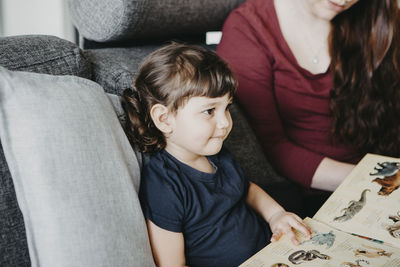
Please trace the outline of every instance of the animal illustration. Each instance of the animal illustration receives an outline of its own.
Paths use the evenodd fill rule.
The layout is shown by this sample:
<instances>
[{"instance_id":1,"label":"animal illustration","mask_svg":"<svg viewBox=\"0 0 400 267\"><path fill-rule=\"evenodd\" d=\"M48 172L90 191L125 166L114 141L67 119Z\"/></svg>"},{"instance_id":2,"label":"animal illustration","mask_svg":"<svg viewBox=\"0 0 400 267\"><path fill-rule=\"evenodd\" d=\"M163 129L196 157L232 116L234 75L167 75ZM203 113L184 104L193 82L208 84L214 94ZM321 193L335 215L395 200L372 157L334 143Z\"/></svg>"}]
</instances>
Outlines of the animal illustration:
<instances>
[{"instance_id":1,"label":"animal illustration","mask_svg":"<svg viewBox=\"0 0 400 267\"><path fill-rule=\"evenodd\" d=\"M307 243L308 242L312 242L312 244L321 245L327 244L326 245L326 249L330 248L333 244L335 240L335 235L332 230L328 233L317 233L308 240L303 241L301 244Z\"/></svg>"},{"instance_id":2,"label":"animal illustration","mask_svg":"<svg viewBox=\"0 0 400 267\"><path fill-rule=\"evenodd\" d=\"M363 259L359 259L354 262L356 263L348 262L344 262L341 264L342 266L357 267L362 267L361 262L364 262L369 265L369 261Z\"/></svg>"},{"instance_id":3,"label":"animal illustration","mask_svg":"<svg viewBox=\"0 0 400 267\"><path fill-rule=\"evenodd\" d=\"M372 246L363 245L363 246L368 249L357 249L355 252L355 256L364 256L370 258L376 258L385 256L390 258L393 253L388 253L384 250L379 248L371 247Z\"/></svg>"},{"instance_id":4,"label":"animal illustration","mask_svg":"<svg viewBox=\"0 0 400 267\"><path fill-rule=\"evenodd\" d=\"M331 257L325 254L320 253L318 250L312 250L306 251L302 250L298 250L289 255L288 260L294 264L300 264L305 262L314 260L318 258L321 259L325 260L329 260L332 258Z\"/></svg>"},{"instance_id":5,"label":"animal illustration","mask_svg":"<svg viewBox=\"0 0 400 267\"><path fill-rule=\"evenodd\" d=\"M381 163L377 163L377 164L379 167L380 168L374 167L375 168L373 169L377 171L376 173L370 173L371 176L391 176L397 173L400 168L400 163L398 162L385 162Z\"/></svg>"},{"instance_id":6,"label":"animal illustration","mask_svg":"<svg viewBox=\"0 0 400 267\"><path fill-rule=\"evenodd\" d=\"M376 173L370 173L370 176L383 176L383 178L376 178L371 182L375 182L382 186L378 193L380 195L387 196L391 194L391 193L399 188L400 184L400 162L384 162L382 163L378 163L379 168L375 167Z\"/></svg>"},{"instance_id":7,"label":"animal illustration","mask_svg":"<svg viewBox=\"0 0 400 267\"><path fill-rule=\"evenodd\" d=\"M343 215L336 217L332 220L339 222L344 222L349 220L355 216L364 206L366 202L366 192L370 191L369 189L365 189L361 194L361 196L359 200L358 201L352 200L349 202L348 207L341 210L342 213L344 211Z\"/></svg>"},{"instance_id":8,"label":"animal illustration","mask_svg":"<svg viewBox=\"0 0 400 267\"><path fill-rule=\"evenodd\" d=\"M393 221L393 224L390 224L384 225L389 234L395 238L400 238L400 210L399 212L398 210L397 215L392 215L388 217L389 219Z\"/></svg>"},{"instance_id":9,"label":"animal illustration","mask_svg":"<svg viewBox=\"0 0 400 267\"><path fill-rule=\"evenodd\" d=\"M289 265L282 263L276 263L272 265L270 266L272 267L289 267Z\"/></svg>"}]
</instances>

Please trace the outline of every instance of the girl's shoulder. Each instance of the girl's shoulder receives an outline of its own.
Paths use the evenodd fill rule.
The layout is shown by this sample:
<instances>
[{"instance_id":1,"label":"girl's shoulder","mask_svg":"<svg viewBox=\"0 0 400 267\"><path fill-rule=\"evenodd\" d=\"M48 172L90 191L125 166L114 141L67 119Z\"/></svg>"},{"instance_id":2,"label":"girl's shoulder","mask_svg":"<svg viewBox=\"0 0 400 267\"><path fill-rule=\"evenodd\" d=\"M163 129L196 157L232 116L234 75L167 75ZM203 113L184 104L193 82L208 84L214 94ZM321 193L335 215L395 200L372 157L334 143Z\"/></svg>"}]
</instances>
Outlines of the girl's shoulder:
<instances>
[{"instance_id":1,"label":"girl's shoulder","mask_svg":"<svg viewBox=\"0 0 400 267\"><path fill-rule=\"evenodd\" d=\"M179 169L178 162L174 161L164 150L162 150L151 155L148 160L143 169L142 173L142 177L149 179L149 177L153 179L161 179L165 181L166 178L173 178L179 173Z\"/></svg>"}]
</instances>

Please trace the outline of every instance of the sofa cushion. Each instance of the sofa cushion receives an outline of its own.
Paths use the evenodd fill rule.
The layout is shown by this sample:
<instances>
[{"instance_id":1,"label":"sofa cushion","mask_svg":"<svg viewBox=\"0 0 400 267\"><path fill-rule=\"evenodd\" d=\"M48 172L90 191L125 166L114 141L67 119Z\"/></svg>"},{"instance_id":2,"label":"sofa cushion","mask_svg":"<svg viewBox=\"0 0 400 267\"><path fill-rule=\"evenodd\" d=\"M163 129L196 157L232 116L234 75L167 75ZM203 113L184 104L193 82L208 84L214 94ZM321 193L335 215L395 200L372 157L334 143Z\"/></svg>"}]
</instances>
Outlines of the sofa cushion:
<instances>
[{"instance_id":1,"label":"sofa cushion","mask_svg":"<svg viewBox=\"0 0 400 267\"><path fill-rule=\"evenodd\" d=\"M137 73L139 67L144 58L149 54L161 46L162 45L149 45L147 46L140 46L133 48L116 48L94 49L89 49L84 51L85 56L92 62L93 76L93 80L102 85L106 92L120 95L123 89L130 87L132 85Z\"/></svg>"},{"instance_id":2,"label":"sofa cushion","mask_svg":"<svg viewBox=\"0 0 400 267\"><path fill-rule=\"evenodd\" d=\"M171 37L184 36L192 36L201 35L210 30L220 30L225 19L232 10L245 0L205 0L201 1L185 0L101 0L69 0L69 6L72 19L80 34L87 39L102 42L129 40L154 39L166 39Z\"/></svg>"},{"instance_id":3,"label":"sofa cushion","mask_svg":"<svg viewBox=\"0 0 400 267\"><path fill-rule=\"evenodd\" d=\"M74 44L65 40L53 36L37 35L25 35L21 36L0 37L0 65L12 70L22 70L43 73L63 75L75 75L88 78L92 76L89 62L86 60L81 50ZM3 150L0 141L0 250L0 266L30 266L29 254L27 248L24 224L20 210L17 203L12 179L6 162L3 154Z\"/></svg>"},{"instance_id":4,"label":"sofa cushion","mask_svg":"<svg viewBox=\"0 0 400 267\"><path fill-rule=\"evenodd\" d=\"M100 86L92 81L73 76L56 76L24 72L12 72L0 67L0 136L3 143L4 152L11 172L19 205L24 217L30 257L33 266L154 266L145 223L137 196L140 172L138 161L125 135L110 101Z\"/></svg>"},{"instance_id":5,"label":"sofa cushion","mask_svg":"<svg viewBox=\"0 0 400 267\"><path fill-rule=\"evenodd\" d=\"M38 35L22 35L18 36L4 37L0 38L0 65L8 69L42 73L57 75L73 75L86 78L91 78L91 73L90 64L86 59L78 46L68 41L54 36Z\"/></svg>"}]
</instances>

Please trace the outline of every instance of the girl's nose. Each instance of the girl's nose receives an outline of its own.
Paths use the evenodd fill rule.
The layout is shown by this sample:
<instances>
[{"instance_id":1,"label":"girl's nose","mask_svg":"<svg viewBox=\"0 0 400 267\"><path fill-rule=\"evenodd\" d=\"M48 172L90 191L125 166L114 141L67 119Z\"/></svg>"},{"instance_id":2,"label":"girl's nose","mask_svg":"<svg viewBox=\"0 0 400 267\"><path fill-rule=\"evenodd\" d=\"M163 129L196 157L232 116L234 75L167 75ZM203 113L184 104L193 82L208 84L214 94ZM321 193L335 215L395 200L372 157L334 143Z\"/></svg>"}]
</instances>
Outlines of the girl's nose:
<instances>
[{"instance_id":1,"label":"girl's nose","mask_svg":"<svg viewBox=\"0 0 400 267\"><path fill-rule=\"evenodd\" d=\"M221 114L221 116L219 116L217 123L217 127L222 129L224 128L228 128L230 124L231 119L230 116L229 112L225 112L224 114Z\"/></svg>"}]
</instances>

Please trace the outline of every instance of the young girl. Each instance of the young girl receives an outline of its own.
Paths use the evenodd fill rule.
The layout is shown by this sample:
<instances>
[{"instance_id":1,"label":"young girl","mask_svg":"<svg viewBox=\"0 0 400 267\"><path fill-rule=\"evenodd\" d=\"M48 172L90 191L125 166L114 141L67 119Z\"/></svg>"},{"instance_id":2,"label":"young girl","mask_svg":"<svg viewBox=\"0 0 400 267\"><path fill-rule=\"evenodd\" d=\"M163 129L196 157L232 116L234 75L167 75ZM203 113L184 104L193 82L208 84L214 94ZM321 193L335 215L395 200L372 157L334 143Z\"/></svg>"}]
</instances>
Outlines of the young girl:
<instances>
[{"instance_id":1,"label":"young girl","mask_svg":"<svg viewBox=\"0 0 400 267\"><path fill-rule=\"evenodd\" d=\"M133 89L126 89L123 94L125 109L128 115L128 134L132 142L139 146L143 152L153 152L149 163L144 167L139 194L147 224L152 249L157 266L237 266L270 242L276 240L283 234L289 235L294 244L298 243L292 231L292 227L309 236L310 231L300 218L294 214L287 212L257 185L248 181L232 155L222 146L232 127L232 121L229 110L237 83L230 69L215 53L200 47L173 43L153 52L142 64Z\"/></svg>"}]
</instances>

